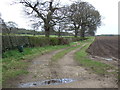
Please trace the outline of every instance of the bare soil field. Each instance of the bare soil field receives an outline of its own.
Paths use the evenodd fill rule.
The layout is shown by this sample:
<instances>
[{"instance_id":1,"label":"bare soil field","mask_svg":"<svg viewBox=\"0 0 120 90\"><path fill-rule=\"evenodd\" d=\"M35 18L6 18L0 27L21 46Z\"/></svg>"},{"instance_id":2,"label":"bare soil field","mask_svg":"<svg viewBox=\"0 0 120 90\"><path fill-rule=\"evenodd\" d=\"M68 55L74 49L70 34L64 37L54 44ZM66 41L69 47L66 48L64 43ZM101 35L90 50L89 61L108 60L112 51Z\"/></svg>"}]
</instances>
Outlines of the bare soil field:
<instances>
[{"instance_id":1,"label":"bare soil field","mask_svg":"<svg viewBox=\"0 0 120 90\"><path fill-rule=\"evenodd\" d=\"M94 43L92 44L91 45L88 49L87 51L90 55L94 56L98 57L96 56L104 58L107 60L118 60L119 59L118 56L118 36L97 36L95 39Z\"/></svg>"}]
</instances>

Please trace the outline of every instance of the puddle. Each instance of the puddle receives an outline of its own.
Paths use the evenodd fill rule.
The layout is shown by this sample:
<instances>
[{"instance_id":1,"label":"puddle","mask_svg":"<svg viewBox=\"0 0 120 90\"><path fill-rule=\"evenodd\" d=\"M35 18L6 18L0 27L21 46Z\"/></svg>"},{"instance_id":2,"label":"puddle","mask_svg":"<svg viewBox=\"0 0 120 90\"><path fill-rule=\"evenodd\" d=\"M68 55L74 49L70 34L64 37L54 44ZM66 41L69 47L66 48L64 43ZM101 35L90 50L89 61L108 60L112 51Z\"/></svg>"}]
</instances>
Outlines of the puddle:
<instances>
[{"instance_id":1,"label":"puddle","mask_svg":"<svg viewBox=\"0 0 120 90\"><path fill-rule=\"evenodd\" d=\"M21 88L25 88L38 86L45 85L57 85L61 84L70 83L74 81L75 81L75 80L67 78L63 78L65 79L54 79L42 81L32 82L27 83L23 83L18 86Z\"/></svg>"},{"instance_id":2,"label":"puddle","mask_svg":"<svg viewBox=\"0 0 120 90\"><path fill-rule=\"evenodd\" d=\"M111 58L105 58L105 60L110 61L114 60Z\"/></svg>"},{"instance_id":3,"label":"puddle","mask_svg":"<svg viewBox=\"0 0 120 90\"><path fill-rule=\"evenodd\" d=\"M94 59L94 57L97 58L104 59L102 60L112 61L114 59L112 58L107 58L96 56L92 57L91 55L91 59Z\"/></svg>"}]
</instances>

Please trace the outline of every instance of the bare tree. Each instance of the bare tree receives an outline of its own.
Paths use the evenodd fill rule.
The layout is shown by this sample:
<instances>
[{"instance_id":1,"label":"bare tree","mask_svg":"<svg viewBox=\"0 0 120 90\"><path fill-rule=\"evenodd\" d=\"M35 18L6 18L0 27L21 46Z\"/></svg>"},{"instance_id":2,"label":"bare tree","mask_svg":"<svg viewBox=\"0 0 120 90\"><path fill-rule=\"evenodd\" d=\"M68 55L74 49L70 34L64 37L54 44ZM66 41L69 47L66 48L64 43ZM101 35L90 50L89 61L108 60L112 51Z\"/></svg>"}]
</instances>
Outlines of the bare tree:
<instances>
[{"instance_id":1,"label":"bare tree","mask_svg":"<svg viewBox=\"0 0 120 90\"><path fill-rule=\"evenodd\" d=\"M84 37L85 35L85 31L88 29L86 28L90 28L87 30L92 30L92 28L94 32L95 28L94 30L92 27L96 28L100 26L101 24L101 16L99 12L90 4L87 2L82 2L78 3L79 10L78 8L79 11L80 9L80 15L81 19L79 20L78 21L79 24L81 24L81 28L80 33L81 37Z\"/></svg>"},{"instance_id":2,"label":"bare tree","mask_svg":"<svg viewBox=\"0 0 120 90\"><path fill-rule=\"evenodd\" d=\"M77 37L79 28L80 28L80 24L77 23L79 22L77 22L79 18L78 10L77 9L77 5L74 3L73 3L69 6L64 7L64 11L66 11L66 13L64 13L66 17L66 21L64 21L68 24L69 30L70 31L74 30L75 34L75 37Z\"/></svg>"},{"instance_id":3,"label":"bare tree","mask_svg":"<svg viewBox=\"0 0 120 90\"><path fill-rule=\"evenodd\" d=\"M66 26L67 25L63 22L58 22L55 27L54 27L56 32L57 32L58 37L59 37L63 36L60 34L65 30Z\"/></svg>"},{"instance_id":4,"label":"bare tree","mask_svg":"<svg viewBox=\"0 0 120 90\"><path fill-rule=\"evenodd\" d=\"M66 28L68 23L66 19L67 19L66 14L67 13L64 6L60 8L58 9L60 10L55 11L56 19L56 24L55 28L58 30L56 30L58 33L58 37L61 37L61 32L65 31Z\"/></svg>"},{"instance_id":5,"label":"bare tree","mask_svg":"<svg viewBox=\"0 0 120 90\"><path fill-rule=\"evenodd\" d=\"M66 11L69 13L66 14L68 18L68 20L71 25L75 31L75 36L76 38L80 30L80 36L83 37L85 36L85 31L89 29L87 28L90 28L89 30L91 30L91 26L92 28L93 26L96 27L100 26L101 22L101 17L98 11L96 10L95 9L92 5L87 2L80 1L78 2L72 3L70 6L66 7Z\"/></svg>"},{"instance_id":6,"label":"bare tree","mask_svg":"<svg viewBox=\"0 0 120 90\"><path fill-rule=\"evenodd\" d=\"M47 37L49 37L50 33L50 28L54 26L55 24L54 18L55 19L56 18L54 14L55 11L59 9L59 3L57 3L53 0L47 1L39 0L35 0L34 2L30 0L20 0L19 4L20 3L21 3L25 6L26 10L27 11L25 11L27 15L30 15L34 17L34 18L38 18L41 23L41 19L44 25L45 35Z\"/></svg>"},{"instance_id":7,"label":"bare tree","mask_svg":"<svg viewBox=\"0 0 120 90\"><path fill-rule=\"evenodd\" d=\"M7 28L7 34L9 35L11 33L12 29L16 29L18 26L15 22L11 21L5 23Z\"/></svg>"},{"instance_id":8,"label":"bare tree","mask_svg":"<svg viewBox=\"0 0 120 90\"><path fill-rule=\"evenodd\" d=\"M37 22L32 24L32 29L33 27L34 31L33 35L35 35L37 29L38 31L39 27L41 24L40 22Z\"/></svg>"}]
</instances>

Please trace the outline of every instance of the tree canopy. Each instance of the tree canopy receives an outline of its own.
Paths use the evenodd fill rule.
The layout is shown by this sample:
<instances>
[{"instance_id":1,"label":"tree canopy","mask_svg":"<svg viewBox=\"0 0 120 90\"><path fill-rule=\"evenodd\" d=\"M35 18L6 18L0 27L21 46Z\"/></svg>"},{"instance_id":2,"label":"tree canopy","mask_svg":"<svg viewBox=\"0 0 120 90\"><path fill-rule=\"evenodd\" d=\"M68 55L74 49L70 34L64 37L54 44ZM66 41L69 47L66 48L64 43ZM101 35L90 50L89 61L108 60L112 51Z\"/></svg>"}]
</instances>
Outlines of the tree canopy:
<instances>
[{"instance_id":1,"label":"tree canopy","mask_svg":"<svg viewBox=\"0 0 120 90\"><path fill-rule=\"evenodd\" d=\"M69 25L71 25L72 28L75 32L75 36L76 38L79 32L82 38L83 37L84 37L85 32L88 30L90 30L92 33L92 31L94 32L97 28L97 27L101 25L101 16L99 12L90 4L88 2L84 2L80 1L81 2L77 2L73 3L69 6L65 7L65 9L67 13L66 15L68 19Z\"/></svg>"}]
</instances>

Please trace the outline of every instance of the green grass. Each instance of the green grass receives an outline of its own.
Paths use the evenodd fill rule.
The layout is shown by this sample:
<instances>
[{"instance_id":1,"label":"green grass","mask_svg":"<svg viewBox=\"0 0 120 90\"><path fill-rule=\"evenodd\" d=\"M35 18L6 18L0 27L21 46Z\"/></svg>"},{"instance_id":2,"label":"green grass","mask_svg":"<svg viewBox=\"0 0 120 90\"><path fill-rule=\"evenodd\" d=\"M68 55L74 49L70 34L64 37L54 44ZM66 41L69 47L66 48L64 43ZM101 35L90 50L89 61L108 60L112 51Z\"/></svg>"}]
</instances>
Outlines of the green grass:
<instances>
[{"instance_id":1,"label":"green grass","mask_svg":"<svg viewBox=\"0 0 120 90\"><path fill-rule=\"evenodd\" d=\"M91 39L89 39L88 43L87 41L88 44L80 50L81 51L76 52L74 56L75 60L77 60L80 64L81 65L91 71L95 73L101 75L108 74L110 73L106 70L115 69L114 67L104 63L98 61L92 60L87 57L88 53L87 55L86 51L89 46L93 41L92 37ZM117 73L115 72L110 72L113 73Z\"/></svg>"},{"instance_id":2,"label":"green grass","mask_svg":"<svg viewBox=\"0 0 120 90\"><path fill-rule=\"evenodd\" d=\"M79 46L72 47L74 44L75 46L75 43L71 43L70 47L71 46L71 47L68 48L60 52L59 52L56 54L51 58L53 61L57 61L58 60L68 53L69 52L75 49L80 47L82 44L78 45ZM79 41L78 43L80 43Z\"/></svg>"},{"instance_id":3,"label":"green grass","mask_svg":"<svg viewBox=\"0 0 120 90\"><path fill-rule=\"evenodd\" d=\"M48 52L59 49L67 47L69 47L69 45L60 45L56 46L50 46L42 47L28 48L24 48L24 52L22 53L18 52L18 50L14 50L8 51L4 53L3 52L2 67L2 73L3 77L2 78L3 83L4 83L8 80L12 78L14 78L18 76L19 75L26 74L28 73L26 69L29 63L29 61L30 61L35 57L39 55L41 55Z\"/></svg>"},{"instance_id":4,"label":"green grass","mask_svg":"<svg viewBox=\"0 0 120 90\"><path fill-rule=\"evenodd\" d=\"M58 60L68 53L69 52L77 48L78 48L84 44L91 41L91 38L93 41L93 37L89 37L89 39L84 41L74 42L70 44L71 48L70 46L69 48L57 53L58 54L56 54L51 58L53 61L57 61ZM79 43L81 44L74 47L71 47L77 44L75 43Z\"/></svg>"}]
</instances>

